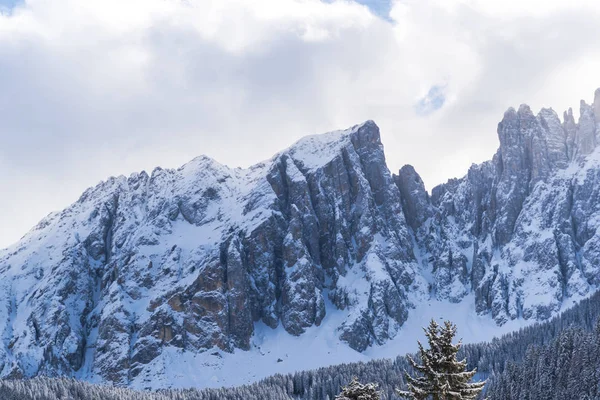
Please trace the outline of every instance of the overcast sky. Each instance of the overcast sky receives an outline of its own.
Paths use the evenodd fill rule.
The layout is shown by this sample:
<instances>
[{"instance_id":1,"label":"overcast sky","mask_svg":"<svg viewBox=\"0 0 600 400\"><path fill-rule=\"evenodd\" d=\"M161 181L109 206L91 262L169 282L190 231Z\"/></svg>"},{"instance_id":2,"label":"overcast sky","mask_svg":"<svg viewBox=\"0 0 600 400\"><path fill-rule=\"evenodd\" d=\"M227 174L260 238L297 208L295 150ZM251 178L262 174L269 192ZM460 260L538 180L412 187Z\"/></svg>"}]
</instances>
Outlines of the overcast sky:
<instances>
[{"instance_id":1,"label":"overcast sky","mask_svg":"<svg viewBox=\"0 0 600 400\"><path fill-rule=\"evenodd\" d=\"M528 102L534 110L551 106L560 113L571 105L578 115L579 99L592 100L594 89L600 86L600 0L403 0L395 2L384 0L337 1L295 0L0 0L0 247L6 247L19 238L50 211L62 209L77 199L82 191L109 176L162 167L176 167L203 153L231 166L247 166L269 157L303 136L343 128L373 118L381 128L388 164L393 173L406 163L413 164L429 188L452 177L464 176L470 164L490 159L498 146L496 127L506 108Z\"/></svg>"}]
</instances>

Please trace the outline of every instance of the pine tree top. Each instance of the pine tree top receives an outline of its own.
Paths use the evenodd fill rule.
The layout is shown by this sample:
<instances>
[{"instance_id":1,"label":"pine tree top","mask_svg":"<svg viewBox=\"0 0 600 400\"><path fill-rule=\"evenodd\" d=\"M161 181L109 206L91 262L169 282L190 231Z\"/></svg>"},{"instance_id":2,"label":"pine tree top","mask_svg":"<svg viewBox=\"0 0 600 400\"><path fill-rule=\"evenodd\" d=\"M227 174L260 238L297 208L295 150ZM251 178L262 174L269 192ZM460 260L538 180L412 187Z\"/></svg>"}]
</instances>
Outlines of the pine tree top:
<instances>
[{"instance_id":1,"label":"pine tree top","mask_svg":"<svg viewBox=\"0 0 600 400\"><path fill-rule=\"evenodd\" d=\"M420 364L409 356L409 361L416 372L421 376L413 377L406 373L406 377L408 390L396 392L402 397L417 400L423 400L431 397L435 400L468 400L475 399L484 387L485 382L470 382L477 370L467 371L467 360L457 360L457 354L461 346L460 340L456 345L452 343L457 331L457 326L446 320L441 328L433 318L428 327L424 328L430 349L425 349L422 344L418 341Z\"/></svg>"},{"instance_id":2,"label":"pine tree top","mask_svg":"<svg viewBox=\"0 0 600 400\"><path fill-rule=\"evenodd\" d=\"M339 395L335 397L335 400L380 400L380 393L378 390L378 385L373 383L361 384L355 376L350 383L342 389L342 391Z\"/></svg>"}]
</instances>

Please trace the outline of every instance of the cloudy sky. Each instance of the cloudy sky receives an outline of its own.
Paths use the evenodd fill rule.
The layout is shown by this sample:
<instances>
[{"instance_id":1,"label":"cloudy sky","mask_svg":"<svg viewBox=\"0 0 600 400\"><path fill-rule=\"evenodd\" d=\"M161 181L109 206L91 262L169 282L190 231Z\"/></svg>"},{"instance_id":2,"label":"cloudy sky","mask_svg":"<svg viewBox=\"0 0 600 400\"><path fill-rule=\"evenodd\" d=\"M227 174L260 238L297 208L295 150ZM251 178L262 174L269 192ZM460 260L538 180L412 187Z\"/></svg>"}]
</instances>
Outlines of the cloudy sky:
<instances>
[{"instance_id":1,"label":"cloudy sky","mask_svg":"<svg viewBox=\"0 0 600 400\"><path fill-rule=\"evenodd\" d=\"M61 209L77 199L82 191L109 176L162 167L176 167L203 153L231 166L246 166L268 158L302 136L347 127L371 118L381 127L389 168L395 170L408 162L417 168L429 188L449 178L463 175L471 163L489 159L497 147L496 127L506 108L528 102L535 110L549 105L560 113L570 105L577 109L581 98L591 101L594 89L600 86L600 1L594 0L359 0L355 1L277 0L0 0L0 248L13 243L50 211Z\"/></svg>"}]
</instances>

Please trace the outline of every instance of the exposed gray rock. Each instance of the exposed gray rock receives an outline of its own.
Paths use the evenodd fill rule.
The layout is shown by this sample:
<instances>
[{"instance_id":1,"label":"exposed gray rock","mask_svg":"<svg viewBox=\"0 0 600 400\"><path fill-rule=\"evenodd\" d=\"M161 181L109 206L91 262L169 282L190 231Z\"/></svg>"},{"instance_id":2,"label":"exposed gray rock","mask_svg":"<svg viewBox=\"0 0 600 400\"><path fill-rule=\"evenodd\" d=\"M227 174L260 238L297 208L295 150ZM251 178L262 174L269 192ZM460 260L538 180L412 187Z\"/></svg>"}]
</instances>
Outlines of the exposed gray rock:
<instances>
[{"instance_id":1,"label":"exposed gray rock","mask_svg":"<svg viewBox=\"0 0 600 400\"><path fill-rule=\"evenodd\" d=\"M561 168L565 168L569 162L569 154L567 148L567 134L565 131L557 114L551 109L543 108L538 115L539 120L544 131L540 136L545 139L547 147L547 160L550 167Z\"/></svg>"},{"instance_id":2,"label":"exposed gray rock","mask_svg":"<svg viewBox=\"0 0 600 400\"><path fill-rule=\"evenodd\" d=\"M405 165L400 170L398 175L394 176L395 181L401 193L401 197L403 210L405 216L408 224L413 230L418 230L426 220L431 217L432 213L429 197L422 180L412 165Z\"/></svg>"},{"instance_id":3,"label":"exposed gray rock","mask_svg":"<svg viewBox=\"0 0 600 400\"><path fill-rule=\"evenodd\" d=\"M596 146L596 131L594 110L593 106L588 105L582 99L580 107L580 120L579 120L577 133L575 138L575 142L578 156L585 156L593 152Z\"/></svg>"}]
</instances>

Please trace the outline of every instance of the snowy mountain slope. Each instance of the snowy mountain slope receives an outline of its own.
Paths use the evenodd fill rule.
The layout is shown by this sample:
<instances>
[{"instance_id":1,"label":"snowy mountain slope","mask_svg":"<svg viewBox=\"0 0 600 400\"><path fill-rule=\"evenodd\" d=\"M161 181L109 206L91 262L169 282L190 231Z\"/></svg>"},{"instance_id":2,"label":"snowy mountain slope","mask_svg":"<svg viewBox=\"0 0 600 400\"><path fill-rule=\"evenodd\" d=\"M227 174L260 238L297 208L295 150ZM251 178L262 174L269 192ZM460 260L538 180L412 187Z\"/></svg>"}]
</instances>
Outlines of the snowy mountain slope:
<instances>
[{"instance_id":1,"label":"snowy mountain slope","mask_svg":"<svg viewBox=\"0 0 600 400\"><path fill-rule=\"evenodd\" d=\"M489 313L500 324L518 318L544 320L560 310L565 300L582 298L598 285L600 270L598 224L600 201L597 179L600 172L599 155L596 146L600 125L593 111L600 106L600 90L597 90L594 105L581 104L581 117L578 123L574 122L572 110L566 112L562 124L554 111L544 108L536 117L525 104L517 110L508 109L498 127L500 147L492 161L472 166L465 177L434 188L430 197L425 192L418 176L410 167L403 168L395 178L403 195L405 213L429 217L411 222L419 247L433 263L433 291L436 298L458 301L472 291L475 296L477 313Z\"/></svg>"},{"instance_id":2,"label":"snowy mountain slope","mask_svg":"<svg viewBox=\"0 0 600 400\"><path fill-rule=\"evenodd\" d=\"M37 374L65 374L129 385L156 357L174 348L193 353L215 348L227 351L250 348L255 322L260 321L272 329L280 325L290 334L299 335L312 326L320 324L325 315L325 299L350 312L340 324L338 334L353 347L361 350L392 337L407 317L411 305L407 295L416 288L425 294L425 286L417 272L410 237L400 206L399 193L387 168L377 126L370 121L347 130L304 139L268 161L245 170L227 168L204 156L196 159L177 170L162 170L111 179L85 192L77 202L62 212L51 214L14 246L1 253L0 268L2 290L0 326L4 338L0 352L2 376L31 376Z\"/></svg>"},{"instance_id":3,"label":"snowy mountain slope","mask_svg":"<svg viewBox=\"0 0 600 400\"><path fill-rule=\"evenodd\" d=\"M237 384L274 373L384 355L389 351L405 351L420 317L441 315L464 320L473 340L488 339L498 324L503 332L529 322L546 319L598 287L600 200L596 180L600 173L600 150L595 148L600 127L594 112L600 108L599 90L593 106L582 103L580 120L576 124L570 110L561 122L553 111L544 109L536 117L527 106L508 110L498 128L500 147L493 160L471 168L464 178L454 179L428 193L416 171L407 165L395 176L388 170L377 126L371 120L346 130L305 138L268 160L247 169L232 169L202 156L176 170L162 170L112 178L86 191L75 204L44 219L17 244L0 252L0 376L66 375L139 387ZM187 378L192 371L201 371L192 381ZM233 370L241 380L227 380Z\"/></svg>"}]
</instances>

